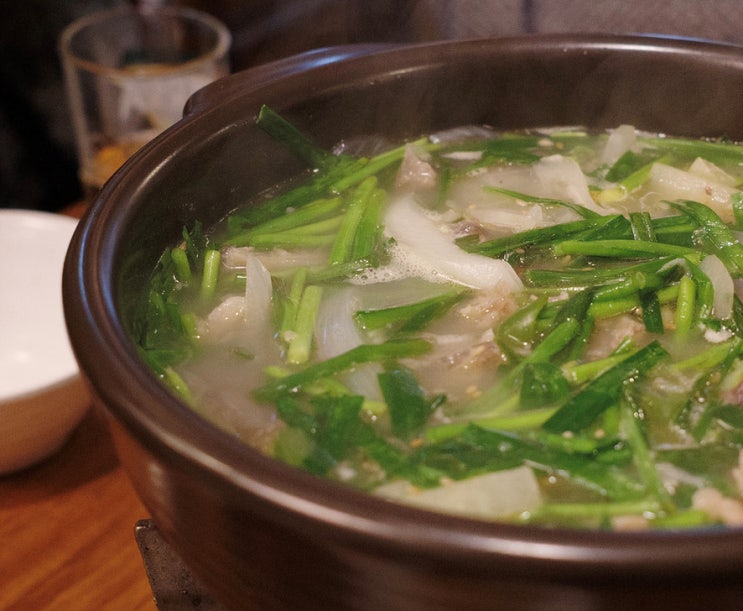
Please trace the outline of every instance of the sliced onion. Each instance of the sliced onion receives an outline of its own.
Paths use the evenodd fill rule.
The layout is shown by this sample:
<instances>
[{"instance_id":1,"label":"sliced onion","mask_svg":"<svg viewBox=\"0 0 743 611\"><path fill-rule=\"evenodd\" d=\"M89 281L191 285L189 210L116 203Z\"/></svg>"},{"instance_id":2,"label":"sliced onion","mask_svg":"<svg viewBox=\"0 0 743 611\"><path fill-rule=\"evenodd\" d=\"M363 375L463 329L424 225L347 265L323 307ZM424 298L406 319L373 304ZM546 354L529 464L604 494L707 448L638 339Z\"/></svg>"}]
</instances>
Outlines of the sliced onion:
<instances>
[{"instance_id":1,"label":"sliced onion","mask_svg":"<svg viewBox=\"0 0 743 611\"><path fill-rule=\"evenodd\" d=\"M270 273L254 253L250 253L246 259L245 318L250 337L264 337L271 332L272 292L272 283Z\"/></svg>"},{"instance_id":2,"label":"sliced onion","mask_svg":"<svg viewBox=\"0 0 743 611\"><path fill-rule=\"evenodd\" d=\"M491 289L497 286L506 291L513 291L521 287L521 282L512 267L506 262L475 254L465 252L455 244L453 235L444 233L435 221L430 218L411 196L405 195L390 203L384 219L386 232L397 242L398 257L407 258L409 266L419 268L415 270L428 279L442 281L447 280L477 289Z\"/></svg>"},{"instance_id":3,"label":"sliced onion","mask_svg":"<svg viewBox=\"0 0 743 611\"><path fill-rule=\"evenodd\" d=\"M544 226L545 215L541 205L526 205L516 207L495 205L468 207L465 211L465 217L469 220L473 221L486 228L498 231L507 231L515 233Z\"/></svg>"},{"instance_id":4,"label":"sliced onion","mask_svg":"<svg viewBox=\"0 0 743 611\"><path fill-rule=\"evenodd\" d=\"M715 164L698 156L688 169L690 173L703 179L731 187L735 187L737 183L737 179Z\"/></svg>"},{"instance_id":5,"label":"sliced onion","mask_svg":"<svg viewBox=\"0 0 743 611\"><path fill-rule=\"evenodd\" d=\"M710 207L721 217L724 222L733 222L733 212L730 197L738 191L726 185L711 181L686 171L661 163L655 163L652 167L648 184L649 190L654 192L658 201L666 200L687 199L702 203Z\"/></svg>"},{"instance_id":6,"label":"sliced onion","mask_svg":"<svg viewBox=\"0 0 743 611\"><path fill-rule=\"evenodd\" d=\"M611 131L608 138L601 155L601 162L610 166L614 165L617 160L628 151L632 149L636 141L636 131L633 125L622 125Z\"/></svg>"},{"instance_id":7,"label":"sliced onion","mask_svg":"<svg viewBox=\"0 0 743 611\"><path fill-rule=\"evenodd\" d=\"M274 330L272 322L272 309L273 291L271 274L253 249L247 248L234 248L223 251L232 253L232 259L228 265L233 267L237 261L242 260L246 278L245 294L229 296L210 312L206 319L199 324L199 333L207 342L228 343L233 344L252 354L259 360L268 362L273 349L276 345L274 341Z\"/></svg>"},{"instance_id":8,"label":"sliced onion","mask_svg":"<svg viewBox=\"0 0 743 611\"><path fill-rule=\"evenodd\" d=\"M457 181L452 187L447 205L466 215L469 209L476 208L499 207L513 201L512 198L489 191L484 187L497 187L520 192L529 192L529 188L533 189L534 180L531 168L524 166L506 166L479 171Z\"/></svg>"},{"instance_id":9,"label":"sliced onion","mask_svg":"<svg viewBox=\"0 0 743 611\"><path fill-rule=\"evenodd\" d=\"M565 200L583 206L600 214L606 214L608 210L596 204L591 196L586 177L577 162L561 155L550 155L531 166L512 166L482 171L459 181L452 190L448 204L454 207L467 218L481 217L486 209L509 211L518 214L524 213L525 208L522 202L514 202L513 198L490 191L485 187L495 187L523 193L531 196ZM541 208L543 217L538 226L542 226L569 221L578 218L576 214L565 207L557 206L541 206L537 204L529 207Z\"/></svg>"},{"instance_id":10,"label":"sliced onion","mask_svg":"<svg viewBox=\"0 0 743 611\"><path fill-rule=\"evenodd\" d=\"M245 294L228 296L209 312L207 316L198 323L198 333L207 342L221 342L232 341L253 353L264 348L271 340L274 332L271 324L272 304L272 282L270 273L253 253L248 252L245 261L246 283Z\"/></svg>"},{"instance_id":11,"label":"sliced onion","mask_svg":"<svg viewBox=\"0 0 743 611\"><path fill-rule=\"evenodd\" d=\"M534 174L540 185L539 193L533 193L539 196L565 200L577 204L604 215L607 211L596 204L590 194L586 177L581 168L575 160L561 155L552 155L543 158L533 166Z\"/></svg>"},{"instance_id":12,"label":"sliced onion","mask_svg":"<svg viewBox=\"0 0 743 611\"><path fill-rule=\"evenodd\" d=\"M317 355L320 360L325 360L336 356L364 343L364 339L353 318L353 314L360 308L360 300L355 288L348 288L333 292L327 292L322 301L317 315L314 338ZM377 374L382 370L378 364L362 364L341 377L343 382L354 392L373 400L380 400L381 394L377 381Z\"/></svg>"},{"instance_id":13,"label":"sliced onion","mask_svg":"<svg viewBox=\"0 0 743 611\"><path fill-rule=\"evenodd\" d=\"M702 270L708 277L713 287L714 294L713 303L713 312L716 317L723 320L730 318L732 312L733 302L733 298L735 290L733 280L727 269L720 259L714 255L708 255L701 261L700 266Z\"/></svg>"},{"instance_id":14,"label":"sliced onion","mask_svg":"<svg viewBox=\"0 0 743 611\"><path fill-rule=\"evenodd\" d=\"M543 503L537 480L530 467L522 466L513 469L495 472L445 484L437 488L422 490L416 488L406 481L399 481L384 485L376 489L375 493L386 498L419 507L459 515L484 519L496 519L534 510Z\"/></svg>"},{"instance_id":15,"label":"sliced onion","mask_svg":"<svg viewBox=\"0 0 743 611\"><path fill-rule=\"evenodd\" d=\"M277 248L266 251L256 250L252 247L236 247L232 246L222 249L222 262L226 267L236 269L245 267L248 257L255 256L270 272L275 274L294 269L301 266L323 265L327 260L327 253L316 249L304 249L288 250Z\"/></svg>"},{"instance_id":16,"label":"sliced onion","mask_svg":"<svg viewBox=\"0 0 743 611\"><path fill-rule=\"evenodd\" d=\"M238 296L233 295L225 298L222 302L212 309L203 321L201 321L198 327L198 332L200 336L209 342L217 343L232 334L235 327L235 322L245 318L245 300L242 295Z\"/></svg>"},{"instance_id":17,"label":"sliced onion","mask_svg":"<svg viewBox=\"0 0 743 611\"><path fill-rule=\"evenodd\" d=\"M317 314L315 332L315 340L317 355L320 360L325 360L333 357L352 349L364 342L362 335L353 319L353 315L360 307L360 301L354 290L346 288L338 291L328 291L324 296Z\"/></svg>"},{"instance_id":18,"label":"sliced onion","mask_svg":"<svg viewBox=\"0 0 743 611\"><path fill-rule=\"evenodd\" d=\"M493 138L496 134L492 129L483 126L469 125L467 126L460 126L452 128L434 133L429 136L430 141L436 143L444 143L457 142L465 140L472 140Z\"/></svg>"}]
</instances>

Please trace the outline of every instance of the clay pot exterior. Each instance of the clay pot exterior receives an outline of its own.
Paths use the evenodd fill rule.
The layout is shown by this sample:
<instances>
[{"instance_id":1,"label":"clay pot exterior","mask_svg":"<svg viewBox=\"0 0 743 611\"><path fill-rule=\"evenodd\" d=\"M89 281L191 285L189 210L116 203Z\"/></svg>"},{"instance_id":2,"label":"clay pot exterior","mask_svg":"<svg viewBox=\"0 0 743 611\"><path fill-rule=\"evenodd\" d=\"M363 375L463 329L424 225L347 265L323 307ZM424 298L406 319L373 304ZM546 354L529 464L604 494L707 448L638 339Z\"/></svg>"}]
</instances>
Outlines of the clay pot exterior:
<instances>
[{"instance_id":1,"label":"clay pot exterior","mask_svg":"<svg viewBox=\"0 0 743 611\"><path fill-rule=\"evenodd\" d=\"M161 533L226 608L249 610L298 609L411 610L669 608L734 608L743 596L743 530L733 529L661 533L582 532L501 525L436 514L398 505L311 476L263 456L206 422L170 394L141 362L129 335L133 305L164 246L176 243L182 227L198 219L208 226L264 189L302 170L300 163L253 125L261 104L270 105L326 147L360 134L381 134L395 141L462 124L489 124L498 129L579 124L600 129L627 123L646 130L685 136L726 136L743 141L743 49L695 41L636 37L537 36L512 39L446 42L413 46L350 47L317 51L228 77L204 89L188 102L185 118L140 151L107 184L78 229L69 252L64 275L65 311L73 347L95 402L110 423L119 457Z\"/></svg>"}]
</instances>

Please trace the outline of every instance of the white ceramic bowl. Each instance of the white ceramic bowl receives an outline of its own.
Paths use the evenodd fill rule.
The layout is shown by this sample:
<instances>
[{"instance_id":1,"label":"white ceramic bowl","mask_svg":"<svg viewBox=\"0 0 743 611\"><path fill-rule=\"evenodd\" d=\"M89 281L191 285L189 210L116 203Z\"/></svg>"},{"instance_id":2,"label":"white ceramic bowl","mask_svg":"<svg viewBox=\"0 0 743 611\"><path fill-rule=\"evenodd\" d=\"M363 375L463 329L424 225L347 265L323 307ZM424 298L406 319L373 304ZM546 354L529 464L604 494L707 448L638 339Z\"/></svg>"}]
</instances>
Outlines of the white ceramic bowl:
<instances>
[{"instance_id":1,"label":"white ceramic bowl","mask_svg":"<svg viewBox=\"0 0 743 611\"><path fill-rule=\"evenodd\" d=\"M64 258L77 221L66 216L45 212L12 209L0 211L0 474L6 474L33 465L60 449L85 414L89 403L68 338L62 309L61 281Z\"/></svg>"}]
</instances>

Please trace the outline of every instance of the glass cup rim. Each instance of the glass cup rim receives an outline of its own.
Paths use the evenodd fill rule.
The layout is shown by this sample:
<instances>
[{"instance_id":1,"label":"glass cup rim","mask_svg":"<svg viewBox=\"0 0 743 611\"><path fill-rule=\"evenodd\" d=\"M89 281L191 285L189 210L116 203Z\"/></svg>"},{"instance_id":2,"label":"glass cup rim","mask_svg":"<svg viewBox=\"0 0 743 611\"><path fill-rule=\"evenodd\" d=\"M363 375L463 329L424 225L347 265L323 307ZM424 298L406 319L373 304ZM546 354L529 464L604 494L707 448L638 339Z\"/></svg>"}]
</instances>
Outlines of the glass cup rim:
<instances>
[{"instance_id":1,"label":"glass cup rim","mask_svg":"<svg viewBox=\"0 0 743 611\"><path fill-rule=\"evenodd\" d=\"M110 77L141 78L161 78L168 74L185 72L197 69L201 65L215 60L219 60L227 54L231 43L231 35L225 24L215 17L205 12L187 7L166 6L143 12L133 7L120 7L92 12L76 19L64 28L59 39L59 50L63 59L88 72ZM75 36L87 28L106 21L124 16L133 17L148 17L160 15L202 23L216 34L214 46L197 57L166 68L160 68L153 74L108 66L80 57L72 51L71 45Z\"/></svg>"}]
</instances>

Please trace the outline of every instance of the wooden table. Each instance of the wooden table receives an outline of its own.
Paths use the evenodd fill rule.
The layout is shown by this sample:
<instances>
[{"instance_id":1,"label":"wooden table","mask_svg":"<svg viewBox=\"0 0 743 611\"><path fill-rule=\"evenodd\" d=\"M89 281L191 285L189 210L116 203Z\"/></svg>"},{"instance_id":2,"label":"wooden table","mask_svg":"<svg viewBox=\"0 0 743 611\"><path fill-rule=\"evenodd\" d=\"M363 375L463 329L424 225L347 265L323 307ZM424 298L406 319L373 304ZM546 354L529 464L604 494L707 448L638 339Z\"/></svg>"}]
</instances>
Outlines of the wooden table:
<instances>
[{"instance_id":1,"label":"wooden table","mask_svg":"<svg viewBox=\"0 0 743 611\"><path fill-rule=\"evenodd\" d=\"M0 478L0 609L7 611L33 611L42 609L148 611L156 609L142 559L134 537L134 525L140 519L149 517L116 458L109 435L100 416L91 410L60 452L30 470Z\"/></svg>"},{"instance_id":2,"label":"wooden table","mask_svg":"<svg viewBox=\"0 0 743 611\"><path fill-rule=\"evenodd\" d=\"M62 449L44 462L23 472L0 478L0 608L4 611L66 610L83 611L152 611L156 608L141 555L134 537L134 525L139 520L150 516L137 497L115 455L110 437L101 416L91 410ZM81 204L65 210L67 214L79 217L85 209Z\"/></svg>"}]
</instances>

